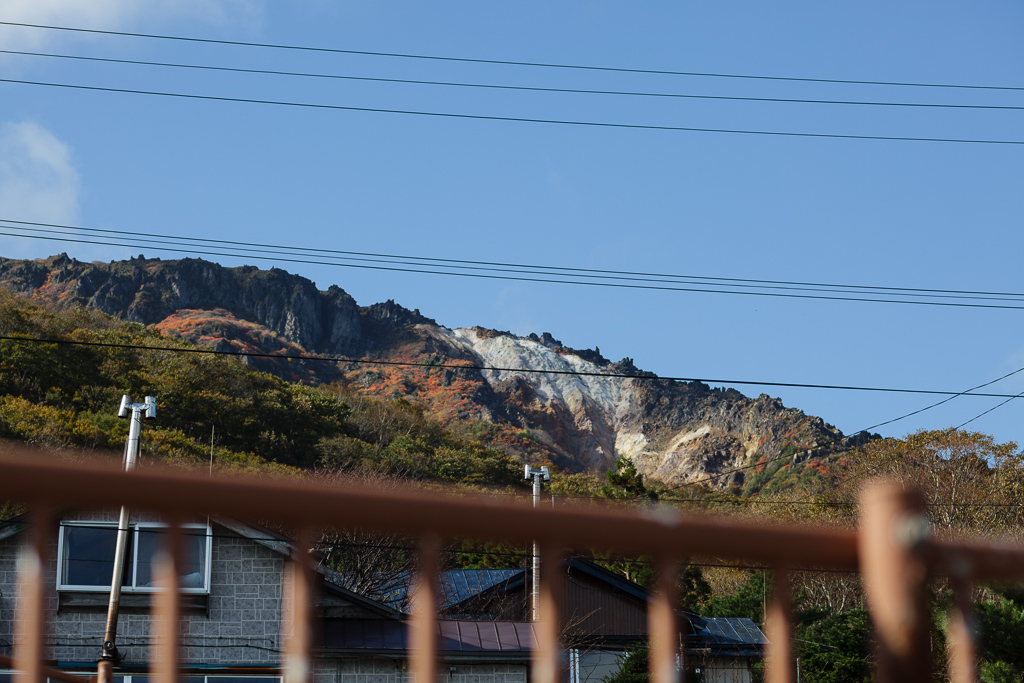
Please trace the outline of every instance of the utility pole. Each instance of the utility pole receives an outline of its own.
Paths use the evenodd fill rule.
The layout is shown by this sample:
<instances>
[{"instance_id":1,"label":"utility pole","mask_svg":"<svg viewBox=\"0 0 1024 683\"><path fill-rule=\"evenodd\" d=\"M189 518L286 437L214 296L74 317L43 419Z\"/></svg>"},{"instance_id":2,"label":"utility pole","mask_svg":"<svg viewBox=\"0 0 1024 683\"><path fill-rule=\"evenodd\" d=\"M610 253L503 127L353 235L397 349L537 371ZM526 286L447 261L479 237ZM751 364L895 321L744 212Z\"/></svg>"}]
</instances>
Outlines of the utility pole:
<instances>
[{"instance_id":1,"label":"utility pole","mask_svg":"<svg viewBox=\"0 0 1024 683\"><path fill-rule=\"evenodd\" d=\"M116 637L119 607L127 546L130 511L128 506L121 506L117 535L106 626L98 670L98 683L111 683L114 664L121 658L116 647ZM130 418L129 433L126 445L124 465L127 472L135 469L139 451L139 440L143 415L148 419L156 418L156 402L154 397L148 395L142 403L132 403L129 395L123 395L118 412L118 418Z\"/></svg>"},{"instance_id":2,"label":"utility pole","mask_svg":"<svg viewBox=\"0 0 1024 683\"><path fill-rule=\"evenodd\" d=\"M539 544L535 542L533 546L531 594L531 621L537 621L540 589L540 551ZM533 481L533 505L536 509L540 504L542 481L550 481L549 467L533 468L527 463L524 470L524 479Z\"/></svg>"}]
</instances>

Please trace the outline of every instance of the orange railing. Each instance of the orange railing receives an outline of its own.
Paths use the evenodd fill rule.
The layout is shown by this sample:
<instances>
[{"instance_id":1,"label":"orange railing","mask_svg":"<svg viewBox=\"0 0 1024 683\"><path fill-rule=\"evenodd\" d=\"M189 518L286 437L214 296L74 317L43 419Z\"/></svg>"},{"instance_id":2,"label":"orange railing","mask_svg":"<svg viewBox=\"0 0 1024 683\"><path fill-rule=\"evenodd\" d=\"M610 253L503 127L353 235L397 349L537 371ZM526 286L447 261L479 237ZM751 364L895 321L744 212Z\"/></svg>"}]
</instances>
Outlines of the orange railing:
<instances>
[{"instance_id":1,"label":"orange railing","mask_svg":"<svg viewBox=\"0 0 1024 683\"><path fill-rule=\"evenodd\" d=\"M216 514L249 521L272 520L296 531L296 548L307 548L317 529L333 526L419 538L421 586L416 589L409 657L416 682L438 681L438 638L435 583L443 540L450 538L476 538L523 544L536 541L543 553L537 647L533 654L531 683L557 683L561 669L558 568L569 549L594 550L653 557L658 565L659 590L649 609L652 683L675 683L678 679L678 631L671 596L676 566L691 557L713 557L764 564L775 568L774 601L768 610L766 679L771 683L791 683L793 676L788 574L794 568L814 567L860 571L877 631L878 679L884 683L924 681L930 677L926 584L933 576L949 576L961 599L951 624L951 679L959 683L976 680L969 589L974 581L1024 578L1024 550L941 541L930 537L922 503L915 494L881 482L868 487L863 499L860 531L754 525L679 514L658 508L627 510L593 507L533 508L515 504L414 492L378 491L286 481L225 478L214 480L171 471L119 472L93 465L49 462L39 458L0 460L0 500L19 501L31 510L31 528L20 565L19 613L14 662L24 683L41 683L46 676L43 567L47 561L58 515L67 509L109 509L123 504L162 515L171 525L160 570L170 586L176 584L181 521L194 514ZM309 683L312 678L313 617L312 606L313 571L305 554L293 556L282 617L287 633L283 671L288 683ZM152 669L158 683L176 683L179 673L178 594L164 590L154 606L156 645ZM110 678L100 665L99 680Z\"/></svg>"}]
</instances>

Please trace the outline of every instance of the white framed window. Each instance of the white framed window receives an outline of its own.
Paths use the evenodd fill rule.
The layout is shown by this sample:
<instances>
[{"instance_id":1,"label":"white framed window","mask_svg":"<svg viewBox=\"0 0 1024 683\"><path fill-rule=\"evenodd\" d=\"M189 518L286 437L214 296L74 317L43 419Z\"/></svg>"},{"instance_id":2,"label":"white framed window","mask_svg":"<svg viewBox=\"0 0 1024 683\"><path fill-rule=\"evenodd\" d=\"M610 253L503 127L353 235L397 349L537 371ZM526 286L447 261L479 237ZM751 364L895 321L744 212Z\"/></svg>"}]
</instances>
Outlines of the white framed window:
<instances>
[{"instance_id":1,"label":"white framed window","mask_svg":"<svg viewBox=\"0 0 1024 683\"><path fill-rule=\"evenodd\" d=\"M58 542L58 591L109 591L111 585L117 534L117 523L84 522L62 522ZM152 592L160 589L153 576L155 557L160 548L165 525L154 523L136 523L130 525L124 573L122 577L122 592ZM210 526L191 524L182 526L183 555L180 575L182 592L197 593L209 593L212 534Z\"/></svg>"}]
</instances>

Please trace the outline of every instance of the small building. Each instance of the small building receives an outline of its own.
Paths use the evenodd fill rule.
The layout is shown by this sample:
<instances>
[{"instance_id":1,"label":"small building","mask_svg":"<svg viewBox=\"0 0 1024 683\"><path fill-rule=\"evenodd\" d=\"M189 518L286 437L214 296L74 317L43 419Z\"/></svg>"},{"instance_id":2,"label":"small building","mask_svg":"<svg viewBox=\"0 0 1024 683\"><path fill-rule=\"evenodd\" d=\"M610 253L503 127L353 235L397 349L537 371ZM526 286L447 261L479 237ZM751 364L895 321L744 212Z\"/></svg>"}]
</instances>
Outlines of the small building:
<instances>
[{"instance_id":1,"label":"small building","mask_svg":"<svg viewBox=\"0 0 1024 683\"><path fill-rule=\"evenodd\" d=\"M193 520L183 528L187 559L182 570L182 666L188 683L278 683L285 638L281 623L284 568L294 549L287 537L261 527L216 517ZM523 569L448 571L442 577L439 631L442 657L451 683L526 683L536 639L534 625L526 620L528 576ZM59 669L87 675L95 672L104 634L117 529L117 513L70 514L61 521L44 577L51 590L46 609L49 664ZM387 600L373 600L339 586L334 573L320 566L316 610L321 636L315 654L314 683L403 683L407 677L409 624L407 611L408 576ZM648 590L586 559L574 558L568 562L563 598L565 609L566 679L572 683L594 683L617 670L624 654L646 642ZM114 671L120 683L142 683L149 670L152 641L150 610L158 588L153 579L154 560L165 525L152 516L136 515L130 526L128 559L123 576L117 647L121 657ZM680 611L680 636L689 668L699 668L705 683L748 683L751 663L760 658L766 640L754 624L747 619L707 619ZM18 549L25 524L20 517L0 523L0 653L10 655L15 638Z\"/></svg>"},{"instance_id":2,"label":"small building","mask_svg":"<svg viewBox=\"0 0 1024 683\"><path fill-rule=\"evenodd\" d=\"M646 645L648 632L647 607L653 595L649 590L585 558L575 557L568 561L563 581L564 641L568 649L567 669L569 683L596 683L617 671L627 653ZM747 618L704 618L689 610L679 609L680 643L694 679L708 683L750 683L752 665L762 659L767 640L755 623ZM470 618L519 622L527 619L530 583L527 570L457 570L444 573L441 594L444 599L442 614L464 619Z\"/></svg>"},{"instance_id":3,"label":"small building","mask_svg":"<svg viewBox=\"0 0 1024 683\"><path fill-rule=\"evenodd\" d=\"M188 559L182 572L182 665L186 683L279 683L284 642L281 625L284 566L293 549L287 538L264 528L219 518L200 519L183 528ZM86 675L95 674L104 634L116 537L117 513L67 515L62 521L45 571L45 583L53 588L46 605L48 664L64 671ZM314 683L400 683L407 678L407 617L392 606L363 597L324 579L319 572L317 611L322 640L315 654ZM135 515L131 523L118 626L117 648L122 657L115 669L117 683L140 683L149 671L152 640L150 612L154 595L160 588L153 583L153 563L163 526L156 518ZM443 656L450 667L451 683L524 683L534 636L532 625L466 625L456 621L439 623ZM25 521L17 517L0 524L0 654L11 655L15 639L18 552ZM0 683L6 683L11 671L0 671Z\"/></svg>"}]
</instances>

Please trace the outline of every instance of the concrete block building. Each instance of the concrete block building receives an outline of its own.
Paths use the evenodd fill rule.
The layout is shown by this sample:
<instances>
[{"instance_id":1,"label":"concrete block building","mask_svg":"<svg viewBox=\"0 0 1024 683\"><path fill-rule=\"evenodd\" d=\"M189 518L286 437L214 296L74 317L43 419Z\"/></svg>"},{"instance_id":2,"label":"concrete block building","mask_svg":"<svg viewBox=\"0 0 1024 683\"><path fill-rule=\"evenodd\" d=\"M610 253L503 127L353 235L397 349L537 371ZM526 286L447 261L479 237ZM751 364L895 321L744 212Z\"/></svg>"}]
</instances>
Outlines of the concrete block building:
<instances>
[{"instance_id":1,"label":"concrete block building","mask_svg":"<svg viewBox=\"0 0 1024 683\"><path fill-rule=\"evenodd\" d=\"M186 683L275 683L281 679L281 662L288 625L281 622L284 568L292 547L285 538L268 530L226 519L200 519L183 527L187 558L182 571L182 657ZM62 521L45 571L45 583L52 587L46 607L49 664L61 670L94 675L104 635L117 525L116 512L68 515ZM316 608L322 638L315 656L315 683L403 683L407 678L407 616L387 605L366 598L325 580L321 573ZM122 683L147 683L152 641L150 612L157 587L153 580L153 562L162 528L160 521L143 515L132 519L118 625L116 678ZM534 636L531 624L475 624L448 620L440 624L442 650L451 683L524 683ZM25 527L24 519L16 518L0 524L0 653L10 656L16 636L19 548ZM10 678L10 671L0 671L0 683Z\"/></svg>"}]
</instances>

